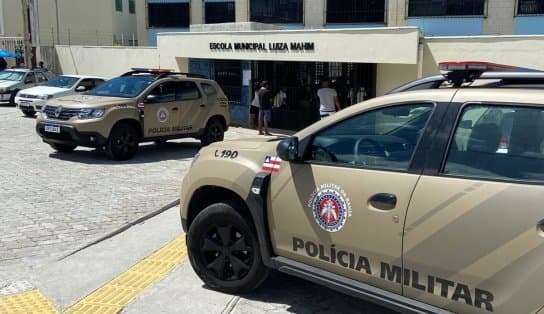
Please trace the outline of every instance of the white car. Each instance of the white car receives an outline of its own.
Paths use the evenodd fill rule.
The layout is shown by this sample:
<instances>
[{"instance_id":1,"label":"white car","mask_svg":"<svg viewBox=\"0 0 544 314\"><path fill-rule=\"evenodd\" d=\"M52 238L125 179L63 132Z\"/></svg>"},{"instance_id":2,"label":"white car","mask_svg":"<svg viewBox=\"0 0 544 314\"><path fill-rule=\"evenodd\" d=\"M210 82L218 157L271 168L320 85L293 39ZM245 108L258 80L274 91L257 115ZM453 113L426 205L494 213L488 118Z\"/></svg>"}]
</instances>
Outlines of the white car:
<instances>
[{"instance_id":1,"label":"white car","mask_svg":"<svg viewBox=\"0 0 544 314\"><path fill-rule=\"evenodd\" d=\"M75 75L61 75L50 80L44 85L30 88L20 91L15 98L15 102L19 108L26 116L30 117L34 116L36 112L40 111L47 100L51 99L88 91L104 83L106 79L100 77Z\"/></svg>"}]
</instances>

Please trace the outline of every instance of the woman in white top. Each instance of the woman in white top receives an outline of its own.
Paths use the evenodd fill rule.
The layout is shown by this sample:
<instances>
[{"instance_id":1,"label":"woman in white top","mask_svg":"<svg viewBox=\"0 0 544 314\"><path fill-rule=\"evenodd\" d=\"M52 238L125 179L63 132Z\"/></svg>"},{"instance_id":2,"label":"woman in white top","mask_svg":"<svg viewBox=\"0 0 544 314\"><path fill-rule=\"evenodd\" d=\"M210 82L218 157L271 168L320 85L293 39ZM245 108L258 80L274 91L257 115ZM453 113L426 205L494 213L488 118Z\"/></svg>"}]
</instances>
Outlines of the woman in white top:
<instances>
[{"instance_id":1,"label":"woman in white top","mask_svg":"<svg viewBox=\"0 0 544 314\"><path fill-rule=\"evenodd\" d=\"M341 105L337 93L335 89L331 88L331 81L328 79L324 79L322 82L322 87L317 92L320 102L320 115L321 119L333 114L337 111L341 110Z\"/></svg>"}]
</instances>

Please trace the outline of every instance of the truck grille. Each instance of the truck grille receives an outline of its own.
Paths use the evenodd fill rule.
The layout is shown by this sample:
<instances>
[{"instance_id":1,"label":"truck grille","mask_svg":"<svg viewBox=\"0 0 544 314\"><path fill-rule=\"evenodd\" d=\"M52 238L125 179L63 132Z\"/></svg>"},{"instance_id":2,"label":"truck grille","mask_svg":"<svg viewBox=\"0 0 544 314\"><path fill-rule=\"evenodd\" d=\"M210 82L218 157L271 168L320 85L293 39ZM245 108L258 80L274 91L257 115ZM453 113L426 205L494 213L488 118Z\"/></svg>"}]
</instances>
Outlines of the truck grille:
<instances>
[{"instance_id":1,"label":"truck grille","mask_svg":"<svg viewBox=\"0 0 544 314\"><path fill-rule=\"evenodd\" d=\"M46 106L44 110L43 111L47 116L48 119L64 120L68 120L78 114L80 110L79 109L61 108L59 112L58 109L59 107L50 106Z\"/></svg>"},{"instance_id":2,"label":"truck grille","mask_svg":"<svg viewBox=\"0 0 544 314\"><path fill-rule=\"evenodd\" d=\"M33 95L21 93L20 92L18 96L21 98L34 99L38 99L38 96L37 95Z\"/></svg>"}]
</instances>

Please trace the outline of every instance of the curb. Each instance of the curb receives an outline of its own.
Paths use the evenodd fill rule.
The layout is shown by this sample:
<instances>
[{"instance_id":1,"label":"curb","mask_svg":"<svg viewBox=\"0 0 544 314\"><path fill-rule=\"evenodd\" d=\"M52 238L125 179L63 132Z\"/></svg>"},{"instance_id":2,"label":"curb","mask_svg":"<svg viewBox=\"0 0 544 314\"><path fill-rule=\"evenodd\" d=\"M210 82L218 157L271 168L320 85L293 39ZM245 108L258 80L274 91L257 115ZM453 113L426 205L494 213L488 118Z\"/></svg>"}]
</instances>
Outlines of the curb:
<instances>
[{"instance_id":1,"label":"curb","mask_svg":"<svg viewBox=\"0 0 544 314\"><path fill-rule=\"evenodd\" d=\"M169 209L180 204L180 199L177 199L160 208L159 209L145 215L132 221L109 233L101 237L78 248L64 256L60 257L57 261L61 261L83 250L100 243L121 233L136 225L141 223L160 214Z\"/></svg>"}]
</instances>

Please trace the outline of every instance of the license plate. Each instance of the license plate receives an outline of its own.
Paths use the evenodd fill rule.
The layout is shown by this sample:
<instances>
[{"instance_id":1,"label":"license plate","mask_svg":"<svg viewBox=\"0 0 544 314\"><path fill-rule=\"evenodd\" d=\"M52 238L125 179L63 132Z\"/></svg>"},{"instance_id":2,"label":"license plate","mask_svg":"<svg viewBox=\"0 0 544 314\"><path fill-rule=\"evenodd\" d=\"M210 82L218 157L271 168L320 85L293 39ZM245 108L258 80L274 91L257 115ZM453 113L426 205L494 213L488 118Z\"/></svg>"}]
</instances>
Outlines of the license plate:
<instances>
[{"instance_id":1,"label":"license plate","mask_svg":"<svg viewBox=\"0 0 544 314\"><path fill-rule=\"evenodd\" d=\"M46 126L44 128L45 132L56 133L60 133L60 126L58 125L44 125Z\"/></svg>"},{"instance_id":2,"label":"license plate","mask_svg":"<svg viewBox=\"0 0 544 314\"><path fill-rule=\"evenodd\" d=\"M20 102L20 107L31 107L31 104L28 102Z\"/></svg>"}]
</instances>

